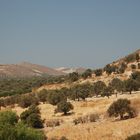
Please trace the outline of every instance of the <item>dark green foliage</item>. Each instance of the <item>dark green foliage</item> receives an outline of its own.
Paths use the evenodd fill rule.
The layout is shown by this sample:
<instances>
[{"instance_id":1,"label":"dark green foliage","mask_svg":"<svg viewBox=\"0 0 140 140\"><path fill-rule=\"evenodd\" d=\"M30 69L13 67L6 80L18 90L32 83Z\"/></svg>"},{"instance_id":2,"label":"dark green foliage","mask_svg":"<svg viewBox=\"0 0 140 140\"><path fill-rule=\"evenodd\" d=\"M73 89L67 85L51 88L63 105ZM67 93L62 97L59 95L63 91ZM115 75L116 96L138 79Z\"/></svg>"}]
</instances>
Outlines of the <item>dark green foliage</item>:
<instances>
[{"instance_id":1,"label":"dark green foliage","mask_svg":"<svg viewBox=\"0 0 140 140\"><path fill-rule=\"evenodd\" d=\"M132 69L136 69L136 65L132 64L131 67Z\"/></svg>"},{"instance_id":2,"label":"dark green foliage","mask_svg":"<svg viewBox=\"0 0 140 140\"><path fill-rule=\"evenodd\" d=\"M39 101L37 97L36 98L34 94L29 94L31 95L22 95L19 100L19 106L24 107L22 108L26 108L34 104L37 105L39 104Z\"/></svg>"},{"instance_id":3,"label":"dark green foliage","mask_svg":"<svg viewBox=\"0 0 140 140\"><path fill-rule=\"evenodd\" d=\"M53 91L50 91L48 94L47 100L50 104L55 105L57 105L59 102L67 100L67 99L66 95L62 92L57 90Z\"/></svg>"},{"instance_id":4,"label":"dark green foliage","mask_svg":"<svg viewBox=\"0 0 140 140\"><path fill-rule=\"evenodd\" d=\"M115 91L119 92L123 92L124 90L124 82L117 78L114 78L109 85L112 87L113 91L117 90ZM116 94L117 94L117 93L116 92Z\"/></svg>"},{"instance_id":5,"label":"dark green foliage","mask_svg":"<svg viewBox=\"0 0 140 140\"><path fill-rule=\"evenodd\" d=\"M98 69L94 71L95 75L97 76L101 76L103 72L102 69Z\"/></svg>"},{"instance_id":6,"label":"dark green foliage","mask_svg":"<svg viewBox=\"0 0 140 140\"><path fill-rule=\"evenodd\" d=\"M89 97L91 90L91 85L89 84L84 84L82 85L77 85L73 86L70 90L69 98L73 100L76 100L76 98L79 102L81 98L83 100L84 100L88 97Z\"/></svg>"},{"instance_id":7,"label":"dark green foliage","mask_svg":"<svg viewBox=\"0 0 140 140\"><path fill-rule=\"evenodd\" d=\"M31 128L29 128L23 124L17 124L14 126L9 124L1 125L0 123L0 140L47 140L47 139L43 133L43 132L35 130Z\"/></svg>"},{"instance_id":8,"label":"dark green foliage","mask_svg":"<svg viewBox=\"0 0 140 140\"><path fill-rule=\"evenodd\" d=\"M127 79L129 80L124 81L125 87L125 91L130 92L131 95L132 91L137 91L139 88L139 83L135 80L131 78Z\"/></svg>"},{"instance_id":9,"label":"dark green foliage","mask_svg":"<svg viewBox=\"0 0 140 140\"><path fill-rule=\"evenodd\" d=\"M117 72L118 67L117 66L108 64L108 65L105 66L104 71L107 71L105 72L109 75L114 72Z\"/></svg>"},{"instance_id":10,"label":"dark green foliage","mask_svg":"<svg viewBox=\"0 0 140 140\"><path fill-rule=\"evenodd\" d=\"M139 62L140 58L139 53L137 53L136 56L136 61Z\"/></svg>"},{"instance_id":11,"label":"dark green foliage","mask_svg":"<svg viewBox=\"0 0 140 140\"><path fill-rule=\"evenodd\" d=\"M8 96L19 95L27 93L30 93L32 90L45 84L61 83L64 82L66 80L66 76L43 76L41 77L34 77L18 78L10 78L0 79L0 97L4 97Z\"/></svg>"},{"instance_id":12,"label":"dark green foliage","mask_svg":"<svg viewBox=\"0 0 140 140\"><path fill-rule=\"evenodd\" d=\"M41 119L39 114L33 113L29 115L26 121L26 122L30 127L37 128L43 128L43 121Z\"/></svg>"},{"instance_id":13,"label":"dark green foliage","mask_svg":"<svg viewBox=\"0 0 140 140\"><path fill-rule=\"evenodd\" d=\"M138 63L138 69L140 69L140 63Z\"/></svg>"},{"instance_id":14,"label":"dark green foliage","mask_svg":"<svg viewBox=\"0 0 140 140\"><path fill-rule=\"evenodd\" d=\"M74 73L70 73L69 76L69 80L72 82L74 82L78 80L79 78L79 74L76 72L72 72Z\"/></svg>"},{"instance_id":15,"label":"dark green foliage","mask_svg":"<svg viewBox=\"0 0 140 140\"><path fill-rule=\"evenodd\" d=\"M120 119L124 119L124 115L127 114L128 117L131 118L135 116L135 113L134 108L133 110L130 106L130 101L127 99L118 99L117 101L113 102L107 111L110 117L114 116L115 117L120 117Z\"/></svg>"},{"instance_id":16,"label":"dark green foliage","mask_svg":"<svg viewBox=\"0 0 140 140\"><path fill-rule=\"evenodd\" d=\"M128 137L128 138L125 139L128 140L140 140L140 133L133 135Z\"/></svg>"},{"instance_id":17,"label":"dark green foliage","mask_svg":"<svg viewBox=\"0 0 140 140\"><path fill-rule=\"evenodd\" d=\"M20 116L21 120L26 124L31 127L36 128L43 128L43 121L41 120L40 113L39 109L34 105L35 106L32 106L27 110L23 112Z\"/></svg>"},{"instance_id":18,"label":"dark green foliage","mask_svg":"<svg viewBox=\"0 0 140 140\"><path fill-rule=\"evenodd\" d=\"M29 128L23 124L22 123L18 123L18 119L17 115L13 112L9 111L3 111L5 112L0 112L0 140L45 140L47 139L43 133L43 132L35 130L31 128Z\"/></svg>"},{"instance_id":19,"label":"dark green foliage","mask_svg":"<svg viewBox=\"0 0 140 140\"><path fill-rule=\"evenodd\" d=\"M125 60L127 63L134 62L136 59L136 54L132 54L128 55L125 59Z\"/></svg>"},{"instance_id":20,"label":"dark green foliage","mask_svg":"<svg viewBox=\"0 0 140 140\"><path fill-rule=\"evenodd\" d=\"M18 116L16 115L17 114L11 111L3 111L5 112L0 112L0 119L1 123L6 124L14 125L15 124L18 122Z\"/></svg>"},{"instance_id":21,"label":"dark green foliage","mask_svg":"<svg viewBox=\"0 0 140 140\"><path fill-rule=\"evenodd\" d=\"M133 72L131 75L131 77L133 80L140 81L140 72L136 71L137 72Z\"/></svg>"},{"instance_id":22,"label":"dark green foliage","mask_svg":"<svg viewBox=\"0 0 140 140\"><path fill-rule=\"evenodd\" d=\"M92 70L91 69L87 69L82 75L82 78L87 79L87 78L92 76Z\"/></svg>"},{"instance_id":23,"label":"dark green foliage","mask_svg":"<svg viewBox=\"0 0 140 140\"><path fill-rule=\"evenodd\" d=\"M97 81L99 82L94 83L93 88L94 93L96 96L101 95L103 91L106 87L105 83L101 81Z\"/></svg>"},{"instance_id":24,"label":"dark green foliage","mask_svg":"<svg viewBox=\"0 0 140 140\"><path fill-rule=\"evenodd\" d=\"M123 73L124 73L127 67L128 66L124 63L122 63L118 69L118 73L122 74Z\"/></svg>"},{"instance_id":25,"label":"dark green foliage","mask_svg":"<svg viewBox=\"0 0 140 140\"><path fill-rule=\"evenodd\" d=\"M105 87L102 92L101 96L104 96L102 97L107 96L108 98L113 94L113 90L111 86L107 86L109 87Z\"/></svg>"},{"instance_id":26,"label":"dark green foliage","mask_svg":"<svg viewBox=\"0 0 140 140\"><path fill-rule=\"evenodd\" d=\"M63 112L65 116L66 115L67 115L68 112L73 109L73 105L69 102L65 101L61 101L60 104L59 102L55 111L58 112Z\"/></svg>"},{"instance_id":27,"label":"dark green foliage","mask_svg":"<svg viewBox=\"0 0 140 140\"><path fill-rule=\"evenodd\" d=\"M44 89L45 90L43 90L38 93L37 92L37 96L40 102L44 102L43 103L47 101L48 91Z\"/></svg>"}]
</instances>

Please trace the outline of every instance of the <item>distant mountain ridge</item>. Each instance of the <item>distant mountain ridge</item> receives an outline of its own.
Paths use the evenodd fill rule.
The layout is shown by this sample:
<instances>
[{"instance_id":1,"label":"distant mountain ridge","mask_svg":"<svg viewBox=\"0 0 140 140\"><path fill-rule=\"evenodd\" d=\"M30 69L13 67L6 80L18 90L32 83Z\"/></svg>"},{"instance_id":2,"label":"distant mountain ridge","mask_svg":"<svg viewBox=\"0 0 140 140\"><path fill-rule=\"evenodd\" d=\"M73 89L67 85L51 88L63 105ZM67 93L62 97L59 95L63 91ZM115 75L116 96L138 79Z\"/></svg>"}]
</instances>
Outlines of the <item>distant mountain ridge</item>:
<instances>
[{"instance_id":1,"label":"distant mountain ridge","mask_svg":"<svg viewBox=\"0 0 140 140\"><path fill-rule=\"evenodd\" d=\"M63 67L59 67L61 68L56 68L56 70L64 73L67 74L74 72L78 72L79 74L83 73L86 69L81 67L77 68L73 68Z\"/></svg>"},{"instance_id":2,"label":"distant mountain ridge","mask_svg":"<svg viewBox=\"0 0 140 140\"><path fill-rule=\"evenodd\" d=\"M23 62L19 64L1 64L0 67L0 77L28 77L37 76L41 76L45 74L48 75L50 75L57 76L66 74L60 71L55 70L55 69L40 65L34 64L27 62Z\"/></svg>"}]
</instances>

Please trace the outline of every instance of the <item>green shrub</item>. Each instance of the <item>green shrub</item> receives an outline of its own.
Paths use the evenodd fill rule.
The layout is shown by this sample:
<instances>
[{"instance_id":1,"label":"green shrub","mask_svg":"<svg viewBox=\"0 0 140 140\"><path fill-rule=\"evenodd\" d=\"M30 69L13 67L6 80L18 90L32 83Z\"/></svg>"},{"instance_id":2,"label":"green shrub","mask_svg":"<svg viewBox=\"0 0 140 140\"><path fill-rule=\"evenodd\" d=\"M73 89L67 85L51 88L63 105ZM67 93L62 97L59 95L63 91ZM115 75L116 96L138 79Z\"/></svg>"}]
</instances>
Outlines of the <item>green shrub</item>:
<instances>
[{"instance_id":1,"label":"green shrub","mask_svg":"<svg viewBox=\"0 0 140 140\"><path fill-rule=\"evenodd\" d=\"M31 94L29 95L22 95L19 100L19 106L25 108L26 108L32 105L38 105L39 104L39 100L33 95Z\"/></svg>"},{"instance_id":2,"label":"green shrub","mask_svg":"<svg viewBox=\"0 0 140 140\"><path fill-rule=\"evenodd\" d=\"M136 69L136 65L132 64L131 67L132 69Z\"/></svg>"},{"instance_id":3,"label":"green shrub","mask_svg":"<svg viewBox=\"0 0 140 140\"><path fill-rule=\"evenodd\" d=\"M87 79L87 78L92 76L92 70L91 69L87 69L82 75L82 78Z\"/></svg>"},{"instance_id":4,"label":"green shrub","mask_svg":"<svg viewBox=\"0 0 140 140\"><path fill-rule=\"evenodd\" d=\"M69 80L72 82L74 82L78 80L79 78L79 74L76 72L72 72L74 73L70 73L69 76Z\"/></svg>"},{"instance_id":5,"label":"green shrub","mask_svg":"<svg viewBox=\"0 0 140 140\"><path fill-rule=\"evenodd\" d=\"M99 82L94 83L93 88L93 92L94 92L96 96L101 95L103 91L106 87L105 83L101 81L97 81Z\"/></svg>"},{"instance_id":6,"label":"green shrub","mask_svg":"<svg viewBox=\"0 0 140 140\"><path fill-rule=\"evenodd\" d=\"M63 112L65 116L66 115L67 115L68 112L73 109L73 105L69 102L65 101L61 101L61 102L57 104L57 107L55 111L58 112Z\"/></svg>"},{"instance_id":7,"label":"green shrub","mask_svg":"<svg viewBox=\"0 0 140 140\"><path fill-rule=\"evenodd\" d=\"M24 111L20 116L21 120L22 121L29 126L35 128L43 128L43 121L41 120L40 113L39 109L35 106L31 106L28 110Z\"/></svg>"},{"instance_id":8,"label":"green shrub","mask_svg":"<svg viewBox=\"0 0 140 140\"><path fill-rule=\"evenodd\" d=\"M4 124L6 124L15 125L18 121L18 117L15 112L9 111L4 111L0 112L0 122Z\"/></svg>"},{"instance_id":9,"label":"green shrub","mask_svg":"<svg viewBox=\"0 0 140 140\"><path fill-rule=\"evenodd\" d=\"M103 72L103 70L102 69L98 69L94 71L95 75L97 76L101 76Z\"/></svg>"},{"instance_id":10,"label":"green shrub","mask_svg":"<svg viewBox=\"0 0 140 140\"><path fill-rule=\"evenodd\" d=\"M37 92L37 96L40 102L44 102L43 103L47 101L48 91L44 89L45 90L43 90L38 93Z\"/></svg>"},{"instance_id":11,"label":"green shrub","mask_svg":"<svg viewBox=\"0 0 140 140\"><path fill-rule=\"evenodd\" d=\"M49 103L53 105L57 105L59 102L64 101L67 99L65 94L63 92L61 93L60 91L56 90L54 91L50 91L48 94L47 99Z\"/></svg>"},{"instance_id":12,"label":"green shrub","mask_svg":"<svg viewBox=\"0 0 140 140\"><path fill-rule=\"evenodd\" d=\"M127 63L134 62L136 59L136 54L132 54L128 55L125 59L125 60Z\"/></svg>"},{"instance_id":13,"label":"green shrub","mask_svg":"<svg viewBox=\"0 0 140 140\"><path fill-rule=\"evenodd\" d=\"M118 99L118 100L112 103L107 111L110 117L112 116L116 117L120 117L121 120L125 118L124 114L125 115L126 113L128 118L132 118L136 116L134 115L136 115L134 110L131 106L130 108L130 101L127 99Z\"/></svg>"}]
</instances>

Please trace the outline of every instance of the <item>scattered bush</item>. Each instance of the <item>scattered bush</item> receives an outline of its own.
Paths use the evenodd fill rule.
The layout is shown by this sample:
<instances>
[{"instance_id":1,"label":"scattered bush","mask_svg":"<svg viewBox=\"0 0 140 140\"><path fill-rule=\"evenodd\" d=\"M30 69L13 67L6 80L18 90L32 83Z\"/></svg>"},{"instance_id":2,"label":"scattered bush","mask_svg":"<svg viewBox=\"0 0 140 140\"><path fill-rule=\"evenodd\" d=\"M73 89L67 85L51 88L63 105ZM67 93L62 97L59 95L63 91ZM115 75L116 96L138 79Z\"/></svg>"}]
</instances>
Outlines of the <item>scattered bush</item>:
<instances>
[{"instance_id":1,"label":"scattered bush","mask_svg":"<svg viewBox=\"0 0 140 140\"><path fill-rule=\"evenodd\" d=\"M76 72L72 72L74 73L70 73L69 76L69 80L72 82L74 82L78 80L79 78L79 74Z\"/></svg>"},{"instance_id":2,"label":"scattered bush","mask_svg":"<svg viewBox=\"0 0 140 140\"><path fill-rule=\"evenodd\" d=\"M140 63L138 63L138 69L140 69Z\"/></svg>"},{"instance_id":3,"label":"scattered bush","mask_svg":"<svg viewBox=\"0 0 140 140\"><path fill-rule=\"evenodd\" d=\"M117 93L118 92L123 92L124 90L124 82L117 78L114 78L109 84L114 92L115 90L118 91L115 93L117 97Z\"/></svg>"},{"instance_id":4,"label":"scattered bush","mask_svg":"<svg viewBox=\"0 0 140 140\"><path fill-rule=\"evenodd\" d=\"M136 69L136 65L132 64L131 67L132 69Z\"/></svg>"},{"instance_id":5,"label":"scattered bush","mask_svg":"<svg viewBox=\"0 0 140 140\"><path fill-rule=\"evenodd\" d=\"M35 106L31 106L28 110L24 111L20 116L21 120L22 121L29 126L35 128L43 128L43 121L41 120L40 113L39 109Z\"/></svg>"},{"instance_id":6,"label":"scattered bush","mask_svg":"<svg viewBox=\"0 0 140 140\"><path fill-rule=\"evenodd\" d=\"M129 92L131 95L132 91L137 91L139 88L139 82L138 82L135 80L131 78L127 79L129 80L124 81L125 91Z\"/></svg>"},{"instance_id":7,"label":"scattered bush","mask_svg":"<svg viewBox=\"0 0 140 140\"><path fill-rule=\"evenodd\" d=\"M73 120L73 122L75 125L80 124L92 122L96 122L99 118L99 115L97 114L90 114L85 116L79 117L78 118Z\"/></svg>"},{"instance_id":8,"label":"scattered bush","mask_svg":"<svg viewBox=\"0 0 140 140\"><path fill-rule=\"evenodd\" d=\"M57 90L53 91L50 91L48 94L47 99L49 103L53 105L57 105L58 103L62 101L66 101L67 99L66 95L64 93Z\"/></svg>"},{"instance_id":9,"label":"scattered bush","mask_svg":"<svg viewBox=\"0 0 140 140\"><path fill-rule=\"evenodd\" d=\"M91 69L87 69L82 75L82 78L87 79L87 78L92 76L92 70Z\"/></svg>"},{"instance_id":10,"label":"scattered bush","mask_svg":"<svg viewBox=\"0 0 140 140\"><path fill-rule=\"evenodd\" d=\"M38 98L31 94L29 95L22 95L19 100L19 106L23 108L26 108L32 105L38 105L39 104L39 100L37 99Z\"/></svg>"},{"instance_id":11,"label":"scattered bush","mask_svg":"<svg viewBox=\"0 0 140 140\"><path fill-rule=\"evenodd\" d=\"M112 73L117 71L118 67L117 66L108 64L108 65L105 66L104 71L107 71L105 72L109 75Z\"/></svg>"},{"instance_id":12,"label":"scattered bush","mask_svg":"<svg viewBox=\"0 0 140 140\"><path fill-rule=\"evenodd\" d=\"M132 54L128 55L125 59L125 60L127 63L134 62L136 59L136 54Z\"/></svg>"},{"instance_id":13,"label":"scattered bush","mask_svg":"<svg viewBox=\"0 0 140 140\"><path fill-rule=\"evenodd\" d=\"M94 83L93 88L93 92L94 92L96 96L101 95L103 91L106 87L105 83L101 81L97 81L99 82Z\"/></svg>"},{"instance_id":14,"label":"scattered bush","mask_svg":"<svg viewBox=\"0 0 140 140\"><path fill-rule=\"evenodd\" d=\"M118 69L118 73L123 74L125 71L127 67L128 66L124 63L122 63Z\"/></svg>"},{"instance_id":15,"label":"scattered bush","mask_svg":"<svg viewBox=\"0 0 140 140\"><path fill-rule=\"evenodd\" d=\"M136 61L139 62L140 58L139 53L137 53L136 56Z\"/></svg>"},{"instance_id":16,"label":"scattered bush","mask_svg":"<svg viewBox=\"0 0 140 140\"><path fill-rule=\"evenodd\" d=\"M39 101L45 103L47 101L48 91L44 89L45 90L43 90L38 93L37 92L37 96L39 100Z\"/></svg>"},{"instance_id":17,"label":"scattered bush","mask_svg":"<svg viewBox=\"0 0 140 140\"><path fill-rule=\"evenodd\" d=\"M69 95L70 99L74 100L78 99L76 100L80 101L80 99L84 100L88 97L89 97L91 87L92 86L88 84L84 84L82 85L76 85L71 88L71 91Z\"/></svg>"},{"instance_id":18,"label":"scattered bush","mask_svg":"<svg viewBox=\"0 0 140 140\"><path fill-rule=\"evenodd\" d=\"M103 72L102 69L98 69L94 71L95 75L97 76L101 76Z\"/></svg>"},{"instance_id":19,"label":"scattered bush","mask_svg":"<svg viewBox=\"0 0 140 140\"><path fill-rule=\"evenodd\" d=\"M140 133L133 135L128 137L128 138L125 139L128 140L140 140Z\"/></svg>"},{"instance_id":20,"label":"scattered bush","mask_svg":"<svg viewBox=\"0 0 140 140\"><path fill-rule=\"evenodd\" d=\"M46 126L49 127L55 127L60 125L62 121L63 120L54 119L56 120L49 120L45 122Z\"/></svg>"},{"instance_id":21,"label":"scattered bush","mask_svg":"<svg viewBox=\"0 0 140 140\"><path fill-rule=\"evenodd\" d=\"M120 117L121 121L122 120L126 117L125 116L123 116L127 114L128 118L133 118L135 116L135 112L133 108L131 107L130 106L130 101L127 99L118 99L118 100L112 103L107 111L110 117L112 116L116 117Z\"/></svg>"},{"instance_id":22,"label":"scattered bush","mask_svg":"<svg viewBox=\"0 0 140 140\"><path fill-rule=\"evenodd\" d=\"M67 113L71 110L73 110L73 105L69 102L65 101L61 101L60 104L59 102L55 111L56 113L59 112L63 112L65 116L66 114L67 116Z\"/></svg>"},{"instance_id":23,"label":"scattered bush","mask_svg":"<svg viewBox=\"0 0 140 140\"><path fill-rule=\"evenodd\" d=\"M101 96L105 97L105 96L109 98L113 93L113 90L111 86L107 86L109 87L104 88L102 92Z\"/></svg>"}]
</instances>

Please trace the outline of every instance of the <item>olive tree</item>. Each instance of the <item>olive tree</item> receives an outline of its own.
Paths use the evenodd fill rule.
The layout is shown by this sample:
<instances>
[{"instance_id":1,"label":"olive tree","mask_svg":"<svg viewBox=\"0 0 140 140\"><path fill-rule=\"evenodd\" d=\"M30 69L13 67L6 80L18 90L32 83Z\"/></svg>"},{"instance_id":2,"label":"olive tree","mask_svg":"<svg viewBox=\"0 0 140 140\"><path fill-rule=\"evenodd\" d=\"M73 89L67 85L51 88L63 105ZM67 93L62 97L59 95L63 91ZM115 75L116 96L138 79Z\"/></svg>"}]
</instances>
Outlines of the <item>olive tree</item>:
<instances>
[{"instance_id":1,"label":"olive tree","mask_svg":"<svg viewBox=\"0 0 140 140\"><path fill-rule=\"evenodd\" d=\"M121 120L124 119L124 115L127 114L129 118L131 118L135 116L135 111L134 110L130 105L130 101L127 99L118 99L117 101L113 102L110 106L107 111L110 117L114 116L115 117L120 117Z\"/></svg>"}]
</instances>

